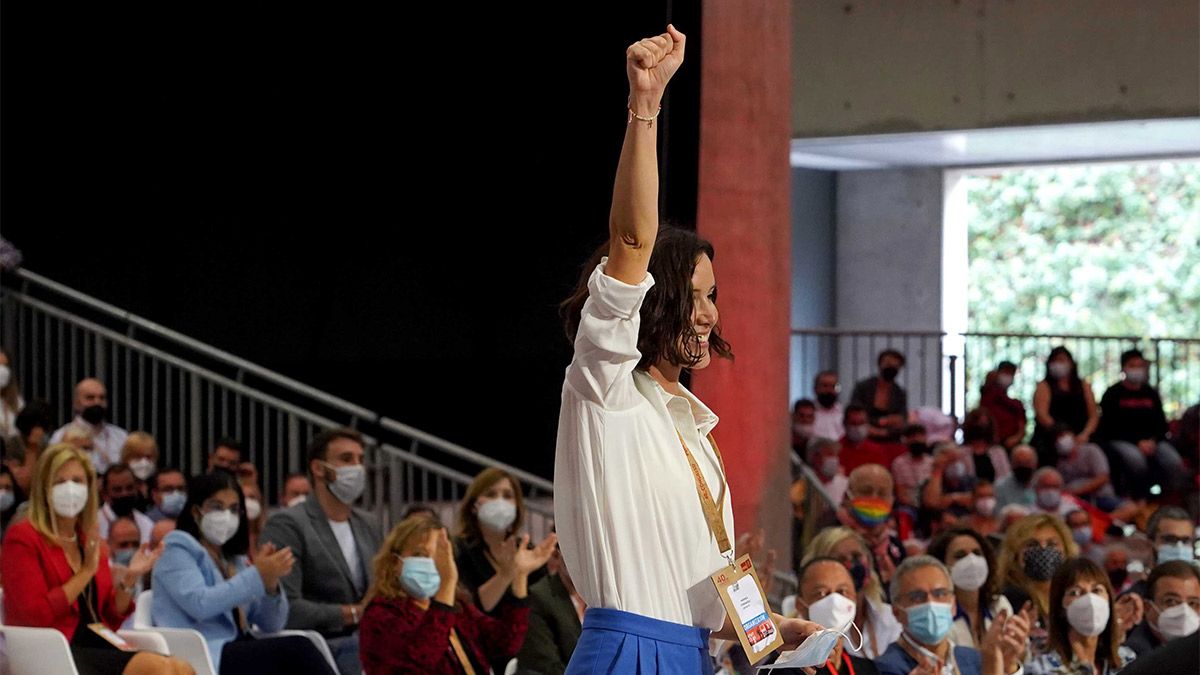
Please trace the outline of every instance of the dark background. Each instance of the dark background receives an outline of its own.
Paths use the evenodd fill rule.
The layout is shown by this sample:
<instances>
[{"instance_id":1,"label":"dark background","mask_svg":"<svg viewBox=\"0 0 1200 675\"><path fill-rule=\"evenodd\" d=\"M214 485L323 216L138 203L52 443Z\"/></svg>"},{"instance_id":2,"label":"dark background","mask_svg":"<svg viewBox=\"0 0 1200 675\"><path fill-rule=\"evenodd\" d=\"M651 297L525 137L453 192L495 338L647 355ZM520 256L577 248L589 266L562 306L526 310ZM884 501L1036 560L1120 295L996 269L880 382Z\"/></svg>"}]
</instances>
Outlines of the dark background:
<instances>
[{"instance_id":1,"label":"dark background","mask_svg":"<svg viewBox=\"0 0 1200 675\"><path fill-rule=\"evenodd\" d=\"M37 3L5 3L1 24L0 228L23 251L27 268L213 345L414 426L549 477L563 370L571 356L555 308L576 282L582 261L606 236L608 205L625 122L624 48L639 37L662 32L668 18L689 35L688 62L673 83L663 119L664 216L686 225L694 221L700 61L699 2L446 4L439 9L276 9L256 4L220 13L167 9L71 12Z\"/></svg>"}]
</instances>

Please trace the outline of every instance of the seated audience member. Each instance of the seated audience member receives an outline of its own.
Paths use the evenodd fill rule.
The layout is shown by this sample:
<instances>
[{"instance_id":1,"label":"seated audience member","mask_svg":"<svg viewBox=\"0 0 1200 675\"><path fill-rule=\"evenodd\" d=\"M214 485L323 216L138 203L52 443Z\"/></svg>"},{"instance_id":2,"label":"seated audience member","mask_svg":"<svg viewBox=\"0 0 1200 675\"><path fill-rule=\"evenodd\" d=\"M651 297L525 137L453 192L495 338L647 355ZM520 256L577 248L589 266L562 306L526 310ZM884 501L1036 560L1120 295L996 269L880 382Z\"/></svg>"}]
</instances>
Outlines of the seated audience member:
<instances>
[{"instance_id":1,"label":"seated audience member","mask_svg":"<svg viewBox=\"0 0 1200 675\"><path fill-rule=\"evenodd\" d=\"M72 421L55 431L48 442L55 444L66 440L65 433L72 425L84 428L91 432L93 449L92 453L93 463L98 474L103 474L111 465L119 462L121 450L127 438L127 431L107 421L108 415L107 390L102 382L92 377L79 381L75 388L73 403L73 409L75 416Z\"/></svg>"},{"instance_id":2,"label":"seated audience member","mask_svg":"<svg viewBox=\"0 0 1200 675\"><path fill-rule=\"evenodd\" d=\"M527 600L529 573L542 564L531 556L518 556L512 569L511 592L494 607L495 617L482 613L468 598L458 596L458 574L453 548L443 528L431 518L416 515L395 526L373 560L374 579L368 596L372 598L364 614L361 627L361 656L364 673L409 673L450 674L466 672L488 673L490 663L505 663L516 655L526 635L529 611Z\"/></svg>"},{"instance_id":3,"label":"seated audience member","mask_svg":"<svg viewBox=\"0 0 1200 675\"><path fill-rule=\"evenodd\" d=\"M580 637L586 604L575 588L560 551L557 547L547 564L548 574L529 588L530 611L527 634L518 656L519 672L535 672L544 675L562 675Z\"/></svg>"},{"instance_id":4,"label":"seated audience member","mask_svg":"<svg viewBox=\"0 0 1200 675\"><path fill-rule=\"evenodd\" d=\"M971 513L965 518L966 526L983 536L987 536L999 531L1000 525L997 516L995 490L991 483L984 481L980 481L975 486L973 493L974 504Z\"/></svg>"},{"instance_id":5,"label":"seated audience member","mask_svg":"<svg viewBox=\"0 0 1200 675\"><path fill-rule=\"evenodd\" d=\"M0 564L1 576L8 581L3 595L5 625L55 628L67 638L80 673L192 673L191 668L180 661L145 652L126 652L117 648L88 626L100 623L115 632L133 611L132 581L153 568L158 553L149 551L135 555L125 573L115 575L110 567L106 547L96 528L97 506L97 478L88 455L71 444L55 444L44 450L32 480L28 518L12 526L5 536Z\"/></svg>"},{"instance_id":6,"label":"seated audience member","mask_svg":"<svg viewBox=\"0 0 1200 675\"><path fill-rule=\"evenodd\" d=\"M253 462L243 461L238 463L234 471L235 474L241 484L244 485L251 483L257 485L259 481L259 475L258 470Z\"/></svg>"},{"instance_id":7,"label":"seated audience member","mask_svg":"<svg viewBox=\"0 0 1200 675\"><path fill-rule=\"evenodd\" d=\"M908 410L906 390L896 382L899 372L905 364L905 358L898 350L887 349L879 354L877 361L879 375L864 379L856 384L851 395L851 403L863 407L867 412L871 437L883 441L896 440L907 419ZM886 461L885 466L891 463Z\"/></svg>"},{"instance_id":8,"label":"seated audience member","mask_svg":"<svg viewBox=\"0 0 1200 675\"><path fill-rule=\"evenodd\" d=\"M1072 533L1072 538L1079 547L1081 555L1090 555L1096 542L1096 536L1090 514L1085 509L1077 509L1068 513L1065 519L1065 523Z\"/></svg>"},{"instance_id":9,"label":"seated audience member","mask_svg":"<svg viewBox=\"0 0 1200 675\"><path fill-rule=\"evenodd\" d=\"M1186 511L1179 507L1171 506L1163 506L1156 510L1147 523L1146 533L1154 547L1155 562L1159 564L1172 560L1181 560L1187 562L1195 562L1195 540L1196 524Z\"/></svg>"},{"instance_id":10,"label":"seated audience member","mask_svg":"<svg viewBox=\"0 0 1200 675\"><path fill-rule=\"evenodd\" d=\"M146 510L150 501L149 487L147 481L156 472L159 455L158 447L153 436L142 431L135 431L129 434L120 452L120 463L127 465L135 476L141 503L138 509Z\"/></svg>"},{"instance_id":11,"label":"seated audience member","mask_svg":"<svg viewBox=\"0 0 1200 675\"><path fill-rule=\"evenodd\" d=\"M19 382L14 375L9 354L4 350L0 348L0 438L7 438L13 436L16 431L15 424L16 417L24 407L24 401L21 396Z\"/></svg>"},{"instance_id":12,"label":"seated audience member","mask_svg":"<svg viewBox=\"0 0 1200 675\"><path fill-rule=\"evenodd\" d=\"M309 496L312 490L312 486L306 474L302 473L292 473L286 477L282 494L280 498L280 508L287 508L292 507L304 502Z\"/></svg>"},{"instance_id":13,"label":"seated audience member","mask_svg":"<svg viewBox=\"0 0 1200 675\"><path fill-rule=\"evenodd\" d=\"M1052 514L1065 521L1066 514L1081 507L1081 502L1065 492L1065 486L1063 478L1056 468L1048 467L1042 467L1035 472L1033 480L1033 486L1036 496L1034 508L1035 513Z\"/></svg>"},{"instance_id":14,"label":"seated audience member","mask_svg":"<svg viewBox=\"0 0 1200 675\"><path fill-rule=\"evenodd\" d=\"M1038 466L1055 466L1057 455L1054 445L1055 437L1053 429L1061 423L1070 428L1079 443L1087 443L1096 430L1099 418L1090 382L1079 377L1077 367L1072 355L1065 347L1059 346L1052 349L1047 359L1045 377L1036 387L1033 400L1036 424L1031 445L1037 450Z\"/></svg>"},{"instance_id":15,"label":"seated audience member","mask_svg":"<svg viewBox=\"0 0 1200 675\"><path fill-rule=\"evenodd\" d=\"M148 543L153 523L151 519L137 508L141 500L138 490L136 477L127 465L118 463L112 465L102 478L102 485L105 502L99 513L98 523L101 537L107 538L110 524L118 517L131 518L138 526L142 543Z\"/></svg>"},{"instance_id":16,"label":"seated audience member","mask_svg":"<svg viewBox=\"0 0 1200 675\"><path fill-rule=\"evenodd\" d=\"M415 515L424 515L440 522L440 519L436 511L431 507L425 504L418 503L409 505L402 514L401 520L405 520Z\"/></svg>"},{"instance_id":17,"label":"seated audience member","mask_svg":"<svg viewBox=\"0 0 1200 675\"><path fill-rule=\"evenodd\" d=\"M250 545L250 550L257 550L259 539L268 516L263 506L263 500L261 492L256 483L250 482L243 478L238 479L245 498L246 516L249 527Z\"/></svg>"},{"instance_id":18,"label":"seated audience member","mask_svg":"<svg viewBox=\"0 0 1200 675\"><path fill-rule=\"evenodd\" d=\"M967 414L963 426L964 461L969 474L975 478L993 483L1008 476L1012 473L1007 451L995 439L994 423L986 409L976 409Z\"/></svg>"},{"instance_id":19,"label":"seated audience member","mask_svg":"<svg viewBox=\"0 0 1200 675\"><path fill-rule=\"evenodd\" d=\"M263 542L292 550L297 562L291 573L281 580L289 602L288 629L317 630L325 636L342 675L354 675L361 671L356 628L362 616L365 594L371 583L370 560L379 549L381 538L378 522L373 514L351 507L361 495L366 481L362 435L351 429L342 428L320 432L311 442L307 450L308 466L314 487L313 495L303 503L277 512L268 520L261 536Z\"/></svg>"},{"instance_id":20,"label":"seated audience member","mask_svg":"<svg viewBox=\"0 0 1200 675\"><path fill-rule=\"evenodd\" d=\"M810 441L816 438L814 430L815 414L815 405L810 399L800 399L795 402L792 413L792 450L798 454L801 458L805 457L806 451Z\"/></svg>"},{"instance_id":21,"label":"seated audience member","mask_svg":"<svg viewBox=\"0 0 1200 675\"><path fill-rule=\"evenodd\" d=\"M234 439L226 437L219 440L210 453L207 460L206 472L210 473L217 468L236 474L244 453L242 444Z\"/></svg>"},{"instance_id":22,"label":"seated audience member","mask_svg":"<svg viewBox=\"0 0 1200 675\"><path fill-rule=\"evenodd\" d=\"M901 436L901 441L908 448L908 452L894 459L891 465L892 472L896 487L896 499L901 504L916 509L920 504L920 486L928 480L932 473L933 462L924 425L913 424L906 427Z\"/></svg>"},{"instance_id":23,"label":"seated audience member","mask_svg":"<svg viewBox=\"0 0 1200 675\"><path fill-rule=\"evenodd\" d=\"M974 505L973 489L977 480L970 472L965 452L950 441L939 445L935 451L930 478L922 488L922 506L936 513L956 507L970 510Z\"/></svg>"},{"instance_id":24,"label":"seated audience member","mask_svg":"<svg viewBox=\"0 0 1200 675\"><path fill-rule=\"evenodd\" d=\"M1051 611L1050 582L1065 560L1076 556L1078 552L1070 534L1061 520L1055 516L1040 514L1028 516L1012 524L1006 531L998 562L1001 591L1012 607L1025 607L1027 602L1032 602L1035 613L1035 625L1031 627L1031 655L1037 656L1049 649L1047 633Z\"/></svg>"},{"instance_id":25,"label":"seated audience member","mask_svg":"<svg viewBox=\"0 0 1200 675\"><path fill-rule=\"evenodd\" d=\"M979 533L967 528L957 528L941 532L929 546L928 555L942 562L949 570L955 593L954 621L950 631L950 640L958 646L977 647L982 644L984 634L998 615L1013 615L1013 609L1006 598L999 592L994 551L987 539ZM1032 621L1032 606L1025 616L1027 622Z\"/></svg>"},{"instance_id":26,"label":"seated audience member","mask_svg":"<svg viewBox=\"0 0 1200 675\"><path fill-rule=\"evenodd\" d=\"M810 543L801 564L801 568L818 558L831 558L841 561L850 574L857 597L854 621L862 635L861 649L855 650L853 645L844 645L852 655L873 659L882 654L889 644L899 637L901 628L884 598L883 585L876 571L872 553L860 535L846 527L830 527L821 531Z\"/></svg>"},{"instance_id":27,"label":"seated audience member","mask_svg":"<svg viewBox=\"0 0 1200 675\"><path fill-rule=\"evenodd\" d=\"M1108 577L1113 590L1118 596L1128 589L1132 582L1129 578L1129 551L1121 541L1111 543L1105 550L1102 559L1102 566Z\"/></svg>"},{"instance_id":28,"label":"seated audience member","mask_svg":"<svg viewBox=\"0 0 1200 675\"><path fill-rule=\"evenodd\" d=\"M187 495L187 487L185 478L183 473L177 469L165 468L152 476L149 482L152 505L146 514L152 521L157 522L166 519L176 519L182 511Z\"/></svg>"},{"instance_id":29,"label":"seated audience member","mask_svg":"<svg viewBox=\"0 0 1200 675\"><path fill-rule=\"evenodd\" d=\"M882 465L868 464L859 467L851 472L843 506L838 512L838 518L842 525L857 533L867 544L874 556L876 569L883 583L889 583L895 566L905 557L905 550L890 520L895 501L892 476Z\"/></svg>"},{"instance_id":30,"label":"seated audience member","mask_svg":"<svg viewBox=\"0 0 1200 675\"><path fill-rule=\"evenodd\" d=\"M857 637L852 625L857 614L858 593L849 572L839 559L829 557L818 557L811 560L797 572L798 591L796 599L799 617L815 622L828 629L837 630L853 637ZM816 675L876 675L878 671L873 660L852 654L846 649L853 643L847 643L845 638L839 638L825 664L816 668ZM781 669L774 672L789 675L802 675L801 669Z\"/></svg>"},{"instance_id":31,"label":"seated audience member","mask_svg":"<svg viewBox=\"0 0 1200 675\"><path fill-rule=\"evenodd\" d=\"M1194 565L1178 560L1161 563L1154 568L1146 582L1147 591L1145 620L1134 627L1129 633L1124 644L1140 657L1168 642L1188 636L1200 629L1200 570Z\"/></svg>"},{"instance_id":32,"label":"seated audience member","mask_svg":"<svg viewBox=\"0 0 1200 675\"><path fill-rule=\"evenodd\" d=\"M1093 443L1079 443L1069 428L1061 425L1055 428L1055 444L1058 455L1057 467L1066 485L1066 491L1082 500L1088 501L1106 511L1112 511L1118 503L1114 489L1109 479L1110 475L1108 462L1101 448Z\"/></svg>"},{"instance_id":33,"label":"seated audience member","mask_svg":"<svg viewBox=\"0 0 1200 675\"><path fill-rule=\"evenodd\" d=\"M17 514L18 508L23 501L22 497L11 469L6 465L0 465L0 536L13 521ZM0 447L4 442L0 440Z\"/></svg>"},{"instance_id":34,"label":"seated audience member","mask_svg":"<svg viewBox=\"0 0 1200 675\"><path fill-rule=\"evenodd\" d=\"M1010 505L1018 505L1031 508L1035 505L1036 495L1032 486L1033 475L1037 467L1037 455L1034 449L1028 445L1019 445L1013 449L1011 458L1012 468L1012 474L996 482L997 508L1001 510Z\"/></svg>"},{"instance_id":35,"label":"seated audience member","mask_svg":"<svg viewBox=\"0 0 1200 675\"><path fill-rule=\"evenodd\" d=\"M846 435L840 440L841 446L839 456L843 469L848 473L865 464L878 464L885 467L890 467L893 460L904 452L905 447L897 443L892 444L880 442L870 437L866 409L853 403L845 408L845 423Z\"/></svg>"},{"instance_id":36,"label":"seated audience member","mask_svg":"<svg viewBox=\"0 0 1200 675\"><path fill-rule=\"evenodd\" d=\"M31 477L35 470L40 455L47 442L52 426L49 407L44 401L34 400L25 406L16 416L14 424L18 435L7 443L3 457L4 463L11 469L18 488L23 496L30 493Z\"/></svg>"},{"instance_id":37,"label":"seated audience member","mask_svg":"<svg viewBox=\"0 0 1200 675\"><path fill-rule=\"evenodd\" d=\"M840 439L845 435L844 424L844 415L841 404L837 401L840 391L839 377L835 371L823 371L814 378L814 394L816 401L814 417L814 435L819 438Z\"/></svg>"},{"instance_id":38,"label":"seated audience member","mask_svg":"<svg viewBox=\"0 0 1200 675\"><path fill-rule=\"evenodd\" d=\"M518 482L502 469L490 468L479 473L468 488L458 510L458 535L456 539L456 565L462 584L484 613L492 613L504 597L511 594L511 579L519 558L522 565L537 563L531 568L537 582L545 572L543 567L555 549L557 537L552 533L535 548L528 548L528 535L518 538L517 534L524 525L525 510L523 496Z\"/></svg>"},{"instance_id":39,"label":"seated audience member","mask_svg":"<svg viewBox=\"0 0 1200 675\"><path fill-rule=\"evenodd\" d=\"M849 483L849 479L842 468L839 456L841 445L836 441L828 439L816 439L810 445L806 460L820 479L820 486L829 498L831 505L841 504Z\"/></svg>"},{"instance_id":40,"label":"seated audience member","mask_svg":"<svg viewBox=\"0 0 1200 675\"><path fill-rule=\"evenodd\" d=\"M953 622L955 596L949 570L937 559L927 555L911 557L901 563L891 584L894 614L903 627L902 635L875 662L881 675L909 675L914 672L943 673L951 672L960 675L983 675L985 666L978 649L952 644L949 635ZM985 634L983 651L993 658L998 651L1003 663L993 663L988 675L1009 674L1020 670L1026 635L1021 615L1009 616L1005 611Z\"/></svg>"},{"instance_id":41,"label":"seated audience member","mask_svg":"<svg viewBox=\"0 0 1200 675\"><path fill-rule=\"evenodd\" d=\"M306 637L255 639L248 633L252 625L267 633L282 630L287 618L288 599L280 587L280 579L291 571L294 561L290 548L277 549L268 543L257 551L252 565L247 557L249 541L244 499L234 476L221 472L193 477L189 482L189 496L176 530L165 536L165 549L153 575L153 621L156 626L198 630L203 636L214 665L222 675L234 673L257 674L329 673L328 663Z\"/></svg>"},{"instance_id":42,"label":"seated audience member","mask_svg":"<svg viewBox=\"0 0 1200 675\"><path fill-rule=\"evenodd\" d=\"M1028 675L1073 675L1077 673L1116 673L1135 658L1133 651L1122 645L1124 635L1115 618L1114 593L1104 572L1097 564L1085 558L1074 558L1062 564L1054 575L1048 594L1048 649L1032 658L1026 665Z\"/></svg>"},{"instance_id":43,"label":"seated audience member","mask_svg":"<svg viewBox=\"0 0 1200 675\"><path fill-rule=\"evenodd\" d=\"M1017 368L1013 362L1003 361L998 365L997 369L988 375L981 390L980 407L987 410L994 424L995 442L1000 444L1009 451L1024 441L1027 417L1025 408L1022 402L1009 396L1009 389L1013 383Z\"/></svg>"},{"instance_id":44,"label":"seated audience member","mask_svg":"<svg viewBox=\"0 0 1200 675\"><path fill-rule=\"evenodd\" d=\"M999 516L999 522L1001 535L998 539L1003 540L1003 536L1013 524L1031 514L1031 510L1027 507L1017 504L1009 504L1002 509Z\"/></svg>"},{"instance_id":45,"label":"seated audience member","mask_svg":"<svg viewBox=\"0 0 1200 675\"><path fill-rule=\"evenodd\" d=\"M127 517L119 517L111 524L107 540L110 568L114 575L124 575L134 557L141 548L140 532L132 519ZM133 584L132 594L135 598L143 588L142 578L138 578Z\"/></svg>"},{"instance_id":46,"label":"seated audience member","mask_svg":"<svg viewBox=\"0 0 1200 675\"><path fill-rule=\"evenodd\" d=\"M1159 484L1167 491L1183 487L1188 473L1176 448L1166 441L1167 423L1161 400L1156 389L1148 383L1148 362L1139 350L1134 349L1124 352L1121 356L1123 379L1107 389L1101 400L1100 406L1102 413L1097 435L1123 466L1123 477L1131 495L1136 499L1143 499L1150 495L1150 485Z\"/></svg>"}]
</instances>

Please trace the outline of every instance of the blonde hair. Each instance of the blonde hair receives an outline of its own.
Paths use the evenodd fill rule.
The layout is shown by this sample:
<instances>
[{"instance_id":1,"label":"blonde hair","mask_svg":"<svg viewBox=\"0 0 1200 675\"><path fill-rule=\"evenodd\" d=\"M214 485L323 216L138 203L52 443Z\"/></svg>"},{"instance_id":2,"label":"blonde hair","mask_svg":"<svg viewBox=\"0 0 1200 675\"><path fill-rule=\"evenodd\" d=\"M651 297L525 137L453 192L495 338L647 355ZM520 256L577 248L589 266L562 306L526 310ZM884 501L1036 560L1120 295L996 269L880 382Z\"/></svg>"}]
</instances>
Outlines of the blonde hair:
<instances>
[{"instance_id":1,"label":"blonde hair","mask_svg":"<svg viewBox=\"0 0 1200 675\"><path fill-rule=\"evenodd\" d=\"M61 439L62 443L70 443L74 444L75 441L94 441L94 435L92 431L81 424L76 422L68 425Z\"/></svg>"},{"instance_id":2,"label":"blonde hair","mask_svg":"<svg viewBox=\"0 0 1200 675\"><path fill-rule=\"evenodd\" d=\"M154 460L156 464L159 457L159 452L155 438L149 433L142 431L134 431L128 435L126 442L122 446L120 454L120 459L121 463L129 464L131 453L139 451L147 451L152 452Z\"/></svg>"},{"instance_id":3,"label":"blonde hair","mask_svg":"<svg viewBox=\"0 0 1200 675\"><path fill-rule=\"evenodd\" d=\"M1078 555L1078 548L1066 526L1059 518L1048 514L1036 514L1024 517L1014 522L1005 532L1004 540L998 556L998 570L997 577L1006 585L1014 586L1029 594L1041 616L1048 616L1049 602L1033 589L1033 582L1025 573L1021 558L1023 552L1036 531L1045 527L1054 528L1063 547L1064 561Z\"/></svg>"},{"instance_id":4,"label":"blonde hair","mask_svg":"<svg viewBox=\"0 0 1200 675\"><path fill-rule=\"evenodd\" d=\"M874 554L861 536L849 528L839 526L824 529L812 539L801 562L801 568L815 558L824 557L833 557L832 550L839 544L849 538L854 539L866 554L865 564L868 569L868 575L861 590L861 594L877 604L883 602L883 586L875 570Z\"/></svg>"},{"instance_id":5,"label":"blonde hair","mask_svg":"<svg viewBox=\"0 0 1200 675\"><path fill-rule=\"evenodd\" d=\"M50 503L50 492L54 478L63 467L73 461L80 463L86 476L89 495L86 505L77 518L77 530L85 534L89 533L96 522L98 505L96 472L87 454L79 448L69 443L59 443L51 446L41 453L31 484L31 491L28 512L28 519L33 527L44 536L54 539L66 533L58 533L56 516Z\"/></svg>"},{"instance_id":6,"label":"blonde hair","mask_svg":"<svg viewBox=\"0 0 1200 675\"><path fill-rule=\"evenodd\" d=\"M368 598L394 599L408 597L401 585L399 575L404 550L415 539L426 536L432 531L443 529L442 525L430 516L422 514L415 514L397 524L387 536L373 560L372 565L374 580L367 594Z\"/></svg>"}]
</instances>

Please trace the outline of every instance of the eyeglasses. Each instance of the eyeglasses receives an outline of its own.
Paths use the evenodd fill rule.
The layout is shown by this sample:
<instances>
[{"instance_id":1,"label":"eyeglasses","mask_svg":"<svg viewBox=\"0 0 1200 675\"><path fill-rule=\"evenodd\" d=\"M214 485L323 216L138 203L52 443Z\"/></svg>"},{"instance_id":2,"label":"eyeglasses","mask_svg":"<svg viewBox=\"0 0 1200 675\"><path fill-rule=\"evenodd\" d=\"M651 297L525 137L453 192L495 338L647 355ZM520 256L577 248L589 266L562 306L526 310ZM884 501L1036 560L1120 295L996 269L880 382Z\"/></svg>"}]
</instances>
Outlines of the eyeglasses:
<instances>
[{"instance_id":1,"label":"eyeglasses","mask_svg":"<svg viewBox=\"0 0 1200 675\"><path fill-rule=\"evenodd\" d=\"M906 606L924 604L930 601L931 596L933 601L940 602L949 602L954 596L953 590L945 587L940 587L928 592L923 590L912 591L902 595Z\"/></svg>"}]
</instances>

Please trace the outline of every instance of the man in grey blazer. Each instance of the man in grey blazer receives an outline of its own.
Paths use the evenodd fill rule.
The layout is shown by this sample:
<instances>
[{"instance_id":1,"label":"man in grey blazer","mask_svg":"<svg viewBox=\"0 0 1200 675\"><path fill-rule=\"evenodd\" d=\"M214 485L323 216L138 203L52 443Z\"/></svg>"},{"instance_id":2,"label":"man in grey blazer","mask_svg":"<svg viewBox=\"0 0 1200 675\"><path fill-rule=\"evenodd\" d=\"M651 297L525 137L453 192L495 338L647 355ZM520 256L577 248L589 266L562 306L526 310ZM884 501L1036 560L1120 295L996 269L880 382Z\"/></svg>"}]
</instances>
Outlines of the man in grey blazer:
<instances>
[{"instance_id":1,"label":"man in grey blazer","mask_svg":"<svg viewBox=\"0 0 1200 675\"><path fill-rule=\"evenodd\" d=\"M358 652L357 626L364 608L364 596L371 583L372 560L381 545L381 533L378 521L373 515L350 506L361 496L366 480L362 437L357 431L343 428L321 432L310 442L307 457L314 490L307 501L273 514L265 526L259 540L291 548L296 560L292 572L280 580L289 599L288 629L317 630L325 636L342 675L356 675L362 672Z\"/></svg>"}]
</instances>

